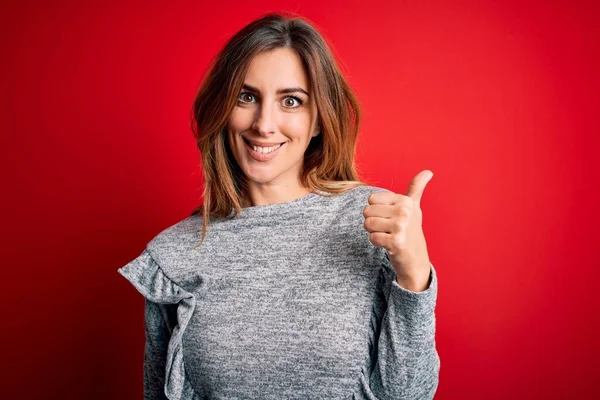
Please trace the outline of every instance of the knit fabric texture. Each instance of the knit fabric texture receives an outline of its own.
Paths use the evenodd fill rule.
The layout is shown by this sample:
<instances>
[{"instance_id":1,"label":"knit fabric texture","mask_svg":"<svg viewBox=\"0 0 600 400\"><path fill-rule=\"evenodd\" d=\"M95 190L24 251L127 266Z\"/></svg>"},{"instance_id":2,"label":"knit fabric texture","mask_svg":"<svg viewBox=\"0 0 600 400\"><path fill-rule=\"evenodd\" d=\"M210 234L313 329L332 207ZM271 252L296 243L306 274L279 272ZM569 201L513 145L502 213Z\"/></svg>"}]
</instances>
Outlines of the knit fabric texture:
<instances>
[{"instance_id":1,"label":"knit fabric texture","mask_svg":"<svg viewBox=\"0 0 600 400\"><path fill-rule=\"evenodd\" d=\"M202 215L191 216L165 229L152 239L139 256L118 270L145 299L145 348L143 364L144 398L149 399L192 400L211 399L432 399L437 389L441 363L435 346L435 309L438 283L435 268L430 264L430 285L424 292L412 292L399 285L385 249L373 245L364 226L363 211L371 194L388 190L372 186L360 186L339 195L327 197L318 191L288 202L244 208L239 216L210 219L205 240L199 247Z\"/></svg>"}]
</instances>

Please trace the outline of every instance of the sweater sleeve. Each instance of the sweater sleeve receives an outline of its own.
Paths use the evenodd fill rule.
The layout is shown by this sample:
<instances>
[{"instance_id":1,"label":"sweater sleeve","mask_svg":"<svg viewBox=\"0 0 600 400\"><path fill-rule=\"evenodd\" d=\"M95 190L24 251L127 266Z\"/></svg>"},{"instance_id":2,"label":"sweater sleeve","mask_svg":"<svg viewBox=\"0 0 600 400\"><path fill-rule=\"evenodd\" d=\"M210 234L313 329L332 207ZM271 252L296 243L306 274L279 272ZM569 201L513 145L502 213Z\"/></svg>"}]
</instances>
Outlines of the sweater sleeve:
<instances>
[{"instance_id":1,"label":"sweater sleeve","mask_svg":"<svg viewBox=\"0 0 600 400\"><path fill-rule=\"evenodd\" d=\"M392 282L388 281L389 291L387 298L387 307L381 321L377 346L368 376L368 384L364 381L362 387L366 398L373 400L402 399L432 399L437 389L439 379L440 361L435 344L435 307L437 296L437 273L431 264L429 288L421 292L413 292L397 284L395 271L391 274ZM391 268L386 253L386 266Z\"/></svg>"},{"instance_id":2,"label":"sweater sleeve","mask_svg":"<svg viewBox=\"0 0 600 400\"><path fill-rule=\"evenodd\" d=\"M168 346L171 335L168 323L167 309L166 305L155 303L145 298L145 311L144 315L145 335L145 344L143 366L143 378L144 400L167 400L165 393L165 381Z\"/></svg>"},{"instance_id":3,"label":"sweater sleeve","mask_svg":"<svg viewBox=\"0 0 600 400\"><path fill-rule=\"evenodd\" d=\"M187 327L195 308L195 299L194 295L169 278L146 248L141 255L118 270L145 298L145 345L143 369L144 385L144 400L168 399L175 400L191 399L194 395L194 391L186 376L183 358L182 343L183 334Z\"/></svg>"}]
</instances>

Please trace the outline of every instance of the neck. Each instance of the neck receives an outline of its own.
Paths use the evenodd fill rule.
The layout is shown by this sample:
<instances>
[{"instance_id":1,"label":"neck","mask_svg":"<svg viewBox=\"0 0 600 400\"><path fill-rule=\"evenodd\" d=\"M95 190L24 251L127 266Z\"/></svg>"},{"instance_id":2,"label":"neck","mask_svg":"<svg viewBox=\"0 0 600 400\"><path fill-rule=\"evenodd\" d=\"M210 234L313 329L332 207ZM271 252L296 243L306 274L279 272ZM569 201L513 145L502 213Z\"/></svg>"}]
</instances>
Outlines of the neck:
<instances>
[{"instance_id":1,"label":"neck","mask_svg":"<svg viewBox=\"0 0 600 400\"><path fill-rule=\"evenodd\" d=\"M312 192L310 189L300 186L287 185L250 185L247 192L247 197L242 201L243 207L258 206L274 204L295 200Z\"/></svg>"}]
</instances>

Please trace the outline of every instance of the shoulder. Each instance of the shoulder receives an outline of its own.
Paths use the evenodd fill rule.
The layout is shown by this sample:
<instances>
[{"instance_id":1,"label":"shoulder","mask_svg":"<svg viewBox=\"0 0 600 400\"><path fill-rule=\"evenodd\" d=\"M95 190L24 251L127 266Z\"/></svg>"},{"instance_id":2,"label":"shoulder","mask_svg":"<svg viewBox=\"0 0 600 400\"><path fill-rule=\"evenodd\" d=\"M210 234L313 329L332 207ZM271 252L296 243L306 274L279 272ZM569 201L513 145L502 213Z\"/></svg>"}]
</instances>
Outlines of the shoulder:
<instances>
[{"instance_id":1,"label":"shoulder","mask_svg":"<svg viewBox=\"0 0 600 400\"><path fill-rule=\"evenodd\" d=\"M356 188L353 190L357 190L356 195L358 196L362 196L366 194L367 196L374 193L383 192L392 192L389 190L381 187L370 185L364 185Z\"/></svg>"},{"instance_id":2,"label":"shoulder","mask_svg":"<svg viewBox=\"0 0 600 400\"><path fill-rule=\"evenodd\" d=\"M348 190L340 194L331 197L327 203L329 206L320 210L320 212L334 214L338 224L345 226L352 226L358 230L362 229L363 214L364 210L369 204L369 196L375 193L384 192L390 192L389 190L379 187L371 185L361 185Z\"/></svg>"},{"instance_id":3,"label":"shoulder","mask_svg":"<svg viewBox=\"0 0 600 400\"><path fill-rule=\"evenodd\" d=\"M384 192L392 192L389 190L384 188L371 185L363 185L352 189L342 194L346 201L348 206L353 205L360 206L364 206L368 205L369 196L375 193Z\"/></svg>"},{"instance_id":4,"label":"shoulder","mask_svg":"<svg viewBox=\"0 0 600 400\"><path fill-rule=\"evenodd\" d=\"M193 215L182 220L174 224L169 226L161 231L149 241L146 247L148 251L156 261L163 265L169 260L190 250L200 242L200 235L202 227L202 216L198 215Z\"/></svg>"}]
</instances>

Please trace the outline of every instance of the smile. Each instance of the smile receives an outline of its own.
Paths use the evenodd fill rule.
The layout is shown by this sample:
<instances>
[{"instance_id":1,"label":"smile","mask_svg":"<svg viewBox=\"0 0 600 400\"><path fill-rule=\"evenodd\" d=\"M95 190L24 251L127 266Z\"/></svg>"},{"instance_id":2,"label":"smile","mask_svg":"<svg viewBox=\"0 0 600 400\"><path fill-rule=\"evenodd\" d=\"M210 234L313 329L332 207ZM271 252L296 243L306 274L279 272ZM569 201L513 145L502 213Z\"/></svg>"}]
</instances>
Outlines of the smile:
<instances>
[{"instance_id":1,"label":"smile","mask_svg":"<svg viewBox=\"0 0 600 400\"><path fill-rule=\"evenodd\" d=\"M250 156L254 159L258 161L266 161L270 160L276 156L281 148L285 143L285 142L275 146L269 147L262 147L250 144L244 137L245 146Z\"/></svg>"}]
</instances>

